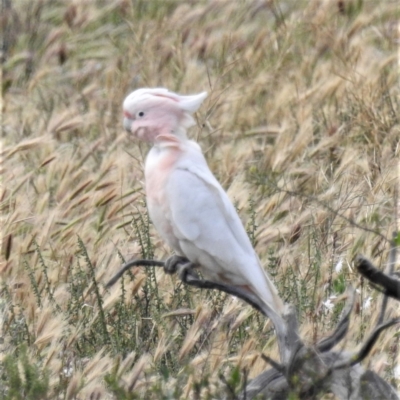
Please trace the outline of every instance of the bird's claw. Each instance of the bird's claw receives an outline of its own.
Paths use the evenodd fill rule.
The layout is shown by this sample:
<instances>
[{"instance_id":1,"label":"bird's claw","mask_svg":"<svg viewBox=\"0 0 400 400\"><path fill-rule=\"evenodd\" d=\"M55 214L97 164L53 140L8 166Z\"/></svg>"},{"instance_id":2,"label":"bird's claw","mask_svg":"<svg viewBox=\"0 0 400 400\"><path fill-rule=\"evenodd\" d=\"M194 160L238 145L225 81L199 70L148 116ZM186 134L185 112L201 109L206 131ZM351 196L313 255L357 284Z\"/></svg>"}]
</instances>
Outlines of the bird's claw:
<instances>
[{"instance_id":1,"label":"bird's claw","mask_svg":"<svg viewBox=\"0 0 400 400\"><path fill-rule=\"evenodd\" d=\"M182 263L177 265L177 272L179 277L181 281L185 283L189 283L190 277L193 278L198 278L196 273L193 270L194 265L190 262L185 262L187 263Z\"/></svg>"},{"instance_id":2,"label":"bird's claw","mask_svg":"<svg viewBox=\"0 0 400 400\"><path fill-rule=\"evenodd\" d=\"M176 255L173 255L165 261L164 269L167 274L173 274L177 273L181 281L185 283L189 283L190 279L199 279L198 274L192 269L196 266L184 257Z\"/></svg>"},{"instance_id":3,"label":"bird's claw","mask_svg":"<svg viewBox=\"0 0 400 400\"><path fill-rule=\"evenodd\" d=\"M164 269L165 273L170 274L174 274L178 271L178 267L183 264L187 264L188 260L184 257L176 255L174 255L170 257L165 261Z\"/></svg>"}]
</instances>

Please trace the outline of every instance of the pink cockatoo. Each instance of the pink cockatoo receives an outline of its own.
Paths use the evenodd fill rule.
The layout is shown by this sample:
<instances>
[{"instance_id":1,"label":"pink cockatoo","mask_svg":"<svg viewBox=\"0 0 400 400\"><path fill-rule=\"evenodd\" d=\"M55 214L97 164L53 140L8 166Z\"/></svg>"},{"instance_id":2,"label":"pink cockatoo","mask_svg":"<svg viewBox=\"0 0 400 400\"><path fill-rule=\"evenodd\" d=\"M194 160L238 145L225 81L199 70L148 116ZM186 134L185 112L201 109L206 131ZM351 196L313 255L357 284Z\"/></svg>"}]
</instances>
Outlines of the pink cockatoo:
<instances>
[{"instance_id":1,"label":"pink cockatoo","mask_svg":"<svg viewBox=\"0 0 400 400\"><path fill-rule=\"evenodd\" d=\"M238 215L227 195L210 170L198 144L187 138L186 129L195 124L192 114L196 111L207 96L206 92L190 96L184 96L173 93L163 88L143 88L135 91L126 97L123 104L124 117L124 127L137 138L153 144L145 163L145 178L147 205L151 219L158 232L168 245L177 253L201 268L202 273L211 281L237 287L261 300L268 309L275 326L281 317L284 305L271 281L264 271Z\"/></svg>"}]
</instances>

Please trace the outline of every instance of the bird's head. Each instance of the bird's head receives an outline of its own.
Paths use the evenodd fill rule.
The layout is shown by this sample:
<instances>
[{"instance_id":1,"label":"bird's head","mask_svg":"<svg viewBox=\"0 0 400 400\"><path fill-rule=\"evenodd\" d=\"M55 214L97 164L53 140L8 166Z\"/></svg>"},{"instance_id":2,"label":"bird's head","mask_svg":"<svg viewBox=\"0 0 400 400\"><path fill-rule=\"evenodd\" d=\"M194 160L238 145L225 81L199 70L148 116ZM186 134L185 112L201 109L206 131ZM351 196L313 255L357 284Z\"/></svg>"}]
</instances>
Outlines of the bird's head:
<instances>
[{"instance_id":1,"label":"bird's head","mask_svg":"<svg viewBox=\"0 0 400 400\"><path fill-rule=\"evenodd\" d=\"M128 95L123 102L124 124L125 129L140 139L149 142L155 142L157 137L161 134L173 134L179 137L186 137L186 128L195 124L192 114L198 109L203 101L207 96L206 91L196 95L186 96L179 95L162 88L143 88L135 91Z\"/></svg>"}]
</instances>

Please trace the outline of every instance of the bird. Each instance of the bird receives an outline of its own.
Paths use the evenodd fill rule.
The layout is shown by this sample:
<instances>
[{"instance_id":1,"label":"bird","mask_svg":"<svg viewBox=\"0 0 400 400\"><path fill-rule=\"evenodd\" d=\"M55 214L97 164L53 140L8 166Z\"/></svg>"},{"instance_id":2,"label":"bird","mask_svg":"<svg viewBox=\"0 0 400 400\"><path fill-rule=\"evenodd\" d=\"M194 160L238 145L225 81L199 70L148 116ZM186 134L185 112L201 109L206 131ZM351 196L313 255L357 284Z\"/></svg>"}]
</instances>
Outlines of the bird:
<instances>
[{"instance_id":1,"label":"bird","mask_svg":"<svg viewBox=\"0 0 400 400\"><path fill-rule=\"evenodd\" d=\"M252 296L256 296L268 310L268 314L275 326L282 326L282 314L284 305L273 283L263 268L235 208L226 193L209 168L199 144L187 138L187 129L196 124L193 116L207 96L207 92L191 95L180 95L163 88L141 88L130 93L123 102L124 128L135 138L153 145L147 156L144 169L146 201L150 218L160 236L179 256L183 256L198 267L207 279L217 283L233 286Z\"/></svg>"}]
</instances>

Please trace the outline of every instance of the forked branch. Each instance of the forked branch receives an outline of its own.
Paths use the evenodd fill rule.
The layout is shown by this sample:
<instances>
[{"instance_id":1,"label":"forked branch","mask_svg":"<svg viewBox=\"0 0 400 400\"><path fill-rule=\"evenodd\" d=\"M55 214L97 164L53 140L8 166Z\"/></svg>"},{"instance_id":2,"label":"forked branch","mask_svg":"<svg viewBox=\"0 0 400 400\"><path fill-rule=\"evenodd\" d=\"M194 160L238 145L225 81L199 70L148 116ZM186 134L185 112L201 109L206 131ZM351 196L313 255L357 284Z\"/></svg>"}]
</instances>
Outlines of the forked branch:
<instances>
[{"instance_id":1,"label":"forked branch","mask_svg":"<svg viewBox=\"0 0 400 400\"><path fill-rule=\"evenodd\" d=\"M341 318L336 328L330 336L318 342L315 347L306 347L299 336L296 313L293 306L287 305L283 316L277 320L256 296L250 295L239 288L205 280L199 277L196 271L196 267L183 257L174 256L164 262L157 260L132 260L125 264L105 286L110 288L130 268L135 266L154 267L163 267L166 273L176 273L184 283L198 288L218 290L240 298L267 317L273 322L280 350L281 360L278 362L263 354L262 358L273 368L265 371L248 383L239 398L248 400L260 395L270 399L283 399L294 393L300 399L315 399L322 393L334 393L338 399L364 400L366 393L371 400L385 398L393 400L398 398L392 387L372 371L365 371L359 364L370 352L382 331L400 322L400 317L383 323L386 306L386 300L383 303L377 325L358 352L351 354L332 350L346 335L355 298L355 290L349 286L347 300ZM356 260L357 269L364 276L382 289L383 294L400 300L400 282L393 274L393 267L396 260L392 249L390 259L391 265L390 276L380 271L365 257L358 256Z\"/></svg>"}]
</instances>

